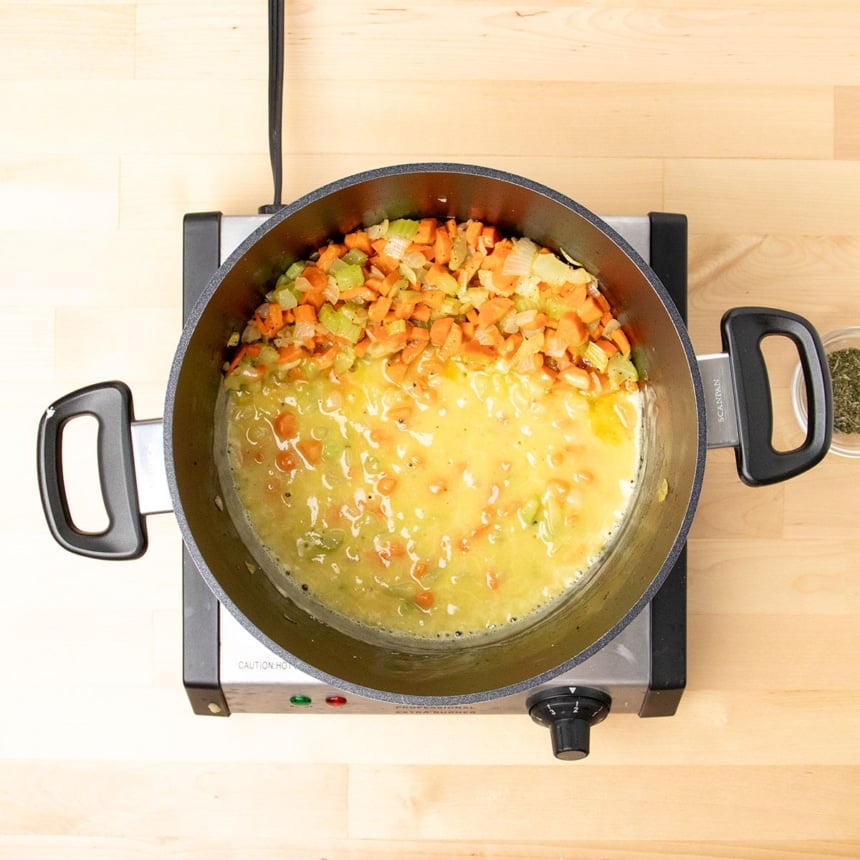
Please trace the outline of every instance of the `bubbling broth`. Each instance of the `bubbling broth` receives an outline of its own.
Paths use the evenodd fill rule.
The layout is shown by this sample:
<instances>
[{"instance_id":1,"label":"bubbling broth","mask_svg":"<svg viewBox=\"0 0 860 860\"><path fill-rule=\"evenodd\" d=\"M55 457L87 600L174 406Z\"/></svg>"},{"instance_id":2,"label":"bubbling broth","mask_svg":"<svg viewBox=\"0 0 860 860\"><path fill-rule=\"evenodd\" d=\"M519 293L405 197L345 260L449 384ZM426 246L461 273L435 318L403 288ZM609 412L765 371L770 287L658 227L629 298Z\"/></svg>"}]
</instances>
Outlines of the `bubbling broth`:
<instances>
[{"instance_id":1,"label":"bubbling broth","mask_svg":"<svg viewBox=\"0 0 860 860\"><path fill-rule=\"evenodd\" d=\"M235 341L236 352L226 368L217 417L216 450L228 510L257 560L279 589L334 625L357 627L369 634L445 643L470 636L491 636L531 622L585 583L623 519L636 486L641 450L642 397L628 339L593 277L577 264L521 238L506 239L485 224L402 219L359 230L318 250L286 271Z\"/></svg>"}]
</instances>

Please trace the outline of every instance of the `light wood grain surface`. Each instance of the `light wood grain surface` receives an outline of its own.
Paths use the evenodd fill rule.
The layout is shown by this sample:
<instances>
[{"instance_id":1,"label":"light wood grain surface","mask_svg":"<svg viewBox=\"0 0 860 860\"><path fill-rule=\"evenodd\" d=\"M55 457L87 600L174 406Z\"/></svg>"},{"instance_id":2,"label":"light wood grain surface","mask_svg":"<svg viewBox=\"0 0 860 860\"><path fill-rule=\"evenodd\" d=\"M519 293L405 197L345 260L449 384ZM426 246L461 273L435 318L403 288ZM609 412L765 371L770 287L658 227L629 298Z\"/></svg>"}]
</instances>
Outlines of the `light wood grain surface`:
<instances>
[{"instance_id":1,"label":"light wood grain surface","mask_svg":"<svg viewBox=\"0 0 860 860\"><path fill-rule=\"evenodd\" d=\"M35 433L44 406L74 388L112 377L130 383L138 417L158 417L180 328L181 217L191 211L253 212L271 197L266 135L266 3L227 0L0 2L0 277L7 395L3 412L2 595L0 602L0 856L12 858L327 858L424 857L577 858L779 858L860 856L860 539L857 529L859 463L829 455L817 469L781 486L752 490L738 482L731 451L709 452L704 489L689 545L689 678L679 711L672 719L611 718L594 732L592 755L577 765L553 761L545 733L523 716L312 717L239 715L223 721L192 716L181 683L180 533L170 515L150 519L150 550L138 561L116 564L85 560L60 550L47 533L35 488ZM557 188L601 214L679 211L690 223L690 332L698 353L717 351L722 311L739 304L773 304L805 314L823 332L860 321L860 6L853 0L582 0L578 2L286 0L285 195L288 199L356 170L407 161L455 160L506 168ZM792 357L777 349L770 361L783 439L798 441L788 401Z\"/></svg>"}]
</instances>

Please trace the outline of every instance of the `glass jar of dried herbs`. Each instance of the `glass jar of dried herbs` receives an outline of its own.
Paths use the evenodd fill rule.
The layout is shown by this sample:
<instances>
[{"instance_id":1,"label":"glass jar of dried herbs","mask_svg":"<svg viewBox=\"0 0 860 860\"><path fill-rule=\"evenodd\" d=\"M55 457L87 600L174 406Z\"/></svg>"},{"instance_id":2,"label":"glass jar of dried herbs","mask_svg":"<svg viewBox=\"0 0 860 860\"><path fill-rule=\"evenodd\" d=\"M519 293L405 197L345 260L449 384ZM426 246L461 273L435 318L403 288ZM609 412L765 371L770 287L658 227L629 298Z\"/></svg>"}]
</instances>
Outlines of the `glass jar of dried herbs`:
<instances>
[{"instance_id":1,"label":"glass jar of dried herbs","mask_svg":"<svg viewBox=\"0 0 860 860\"><path fill-rule=\"evenodd\" d=\"M827 357L833 390L834 432L842 434L860 434L860 347L844 347L829 352Z\"/></svg>"}]
</instances>

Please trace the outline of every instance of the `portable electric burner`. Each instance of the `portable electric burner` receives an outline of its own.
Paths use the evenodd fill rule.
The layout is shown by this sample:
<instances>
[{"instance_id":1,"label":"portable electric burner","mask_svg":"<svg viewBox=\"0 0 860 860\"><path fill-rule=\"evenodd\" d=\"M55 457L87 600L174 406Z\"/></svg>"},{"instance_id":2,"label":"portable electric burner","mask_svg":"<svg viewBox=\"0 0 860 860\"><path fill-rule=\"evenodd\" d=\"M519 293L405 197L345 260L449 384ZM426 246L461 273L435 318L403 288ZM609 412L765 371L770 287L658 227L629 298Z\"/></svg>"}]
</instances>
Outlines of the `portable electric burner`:
<instances>
[{"instance_id":1,"label":"portable electric burner","mask_svg":"<svg viewBox=\"0 0 860 860\"><path fill-rule=\"evenodd\" d=\"M193 709L196 714L226 716L234 712L269 713L529 713L536 722L550 726L554 752L558 758L581 758L588 753L590 727L611 713L632 713L644 717L671 716L677 709L686 680L686 549L681 552L675 566L650 603L614 640L570 671L533 690L480 703L426 709L363 697L334 688L295 668L252 636L220 605L183 548L183 681ZM229 216L213 212L186 215L184 222L183 313L186 317L212 276L234 249L270 216ZM687 223L684 215L653 213L647 216L606 217L606 222L621 234L657 273L685 320L687 299Z\"/></svg>"}]
</instances>

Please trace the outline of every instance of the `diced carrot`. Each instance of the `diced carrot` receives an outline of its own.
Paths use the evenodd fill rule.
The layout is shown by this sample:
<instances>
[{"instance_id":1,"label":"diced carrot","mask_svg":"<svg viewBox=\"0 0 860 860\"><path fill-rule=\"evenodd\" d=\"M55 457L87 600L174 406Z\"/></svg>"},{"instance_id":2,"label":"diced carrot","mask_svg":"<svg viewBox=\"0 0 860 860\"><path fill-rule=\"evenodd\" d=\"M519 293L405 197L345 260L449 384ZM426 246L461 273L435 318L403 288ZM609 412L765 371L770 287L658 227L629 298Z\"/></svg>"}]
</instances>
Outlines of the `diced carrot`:
<instances>
[{"instance_id":1,"label":"diced carrot","mask_svg":"<svg viewBox=\"0 0 860 860\"><path fill-rule=\"evenodd\" d=\"M410 571L411 576L416 579L420 579L428 573L429 566L427 562L423 561L414 561Z\"/></svg>"},{"instance_id":2,"label":"diced carrot","mask_svg":"<svg viewBox=\"0 0 860 860\"><path fill-rule=\"evenodd\" d=\"M418 253L422 254L427 261L432 262L435 258L434 244L413 242L407 247L406 252Z\"/></svg>"},{"instance_id":3,"label":"diced carrot","mask_svg":"<svg viewBox=\"0 0 860 860\"><path fill-rule=\"evenodd\" d=\"M306 305L319 310L327 300L326 293L322 290L313 289L304 293L300 303L300 305Z\"/></svg>"},{"instance_id":4,"label":"diced carrot","mask_svg":"<svg viewBox=\"0 0 860 860\"><path fill-rule=\"evenodd\" d=\"M462 328L458 323L453 322L445 339L444 343L440 346L438 351L439 357L443 362L459 352L463 342L463 333Z\"/></svg>"},{"instance_id":5,"label":"diced carrot","mask_svg":"<svg viewBox=\"0 0 860 860\"><path fill-rule=\"evenodd\" d=\"M392 476L383 476L377 481L376 488L379 493L385 496L390 496L396 488L397 484L397 479Z\"/></svg>"},{"instance_id":6,"label":"diced carrot","mask_svg":"<svg viewBox=\"0 0 860 860\"><path fill-rule=\"evenodd\" d=\"M431 244L435 242L436 236L436 231L437 223L435 218L424 218L419 221L418 231L412 240L418 244Z\"/></svg>"},{"instance_id":7,"label":"diced carrot","mask_svg":"<svg viewBox=\"0 0 860 860\"><path fill-rule=\"evenodd\" d=\"M427 289L422 291L420 302L425 305L426 305L432 310L440 310L446 298L446 293L440 290L432 289Z\"/></svg>"},{"instance_id":8,"label":"diced carrot","mask_svg":"<svg viewBox=\"0 0 860 860\"><path fill-rule=\"evenodd\" d=\"M419 341L411 340L406 345L401 352L401 360L405 365L410 363L418 357L427 345L427 341Z\"/></svg>"},{"instance_id":9,"label":"diced carrot","mask_svg":"<svg viewBox=\"0 0 860 860\"><path fill-rule=\"evenodd\" d=\"M497 294L504 296L509 296L514 293L520 277L513 275L503 275L500 269L495 269L492 274L492 282L493 288Z\"/></svg>"},{"instance_id":10,"label":"diced carrot","mask_svg":"<svg viewBox=\"0 0 860 860\"><path fill-rule=\"evenodd\" d=\"M414 409L409 403L391 408L385 412L387 418L394 421L402 423L408 421L412 416Z\"/></svg>"},{"instance_id":11,"label":"diced carrot","mask_svg":"<svg viewBox=\"0 0 860 860\"><path fill-rule=\"evenodd\" d=\"M283 364L292 363L301 360L306 354L305 350L300 345L290 345L279 348L278 363Z\"/></svg>"},{"instance_id":12,"label":"diced carrot","mask_svg":"<svg viewBox=\"0 0 860 860\"><path fill-rule=\"evenodd\" d=\"M277 302L270 302L265 305L265 312L255 314L255 320L259 331L265 337L273 337L280 331L284 324L284 317L283 310Z\"/></svg>"},{"instance_id":13,"label":"diced carrot","mask_svg":"<svg viewBox=\"0 0 860 860\"><path fill-rule=\"evenodd\" d=\"M466 225L465 236L467 245L475 250L477 247L478 239L481 235L483 228L483 223L476 220L469 220Z\"/></svg>"},{"instance_id":14,"label":"diced carrot","mask_svg":"<svg viewBox=\"0 0 860 860\"><path fill-rule=\"evenodd\" d=\"M377 296L376 292L364 285L355 287L340 292L339 297L341 301L367 302L371 302L375 300Z\"/></svg>"},{"instance_id":15,"label":"diced carrot","mask_svg":"<svg viewBox=\"0 0 860 860\"><path fill-rule=\"evenodd\" d=\"M525 320L520 323L520 329L525 332L537 332L545 328L548 320L546 314L540 312L536 312ZM520 314L516 316L519 318Z\"/></svg>"},{"instance_id":16,"label":"diced carrot","mask_svg":"<svg viewBox=\"0 0 860 860\"><path fill-rule=\"evenodd\" d=\"M434 596L432 591L426 590L422 590L417 593L414 598L414 601L417 606L423 609L430 609L434 603Z\"/></svg>"},{"instance_id":17,"label":"diced carrot","mask_svg":"<svg viewBox=\"0 0 860 860\"><path fill-rule=\"evenodd\" d=\"M620 328L616 328L610 335L612 339L615 343L622 355L626 358L630 357L631 347L628 337L625 332Z\"/></svg>"},{"instance_id":18,"label":"diced carrot","mask_svg":"<svg viewBox=\"0 0 860 860\"><path fill-rule=\"evenodd\" d=\"M440 347L444 344L453 326L454 322L453 317L440 317L432 323L430 331L430 340L435 346Z\"/></svg>"},{"instance_id":19,"label":"diced carrot","mask_svg":"<svg viewBox=\"0 0 860 860\"><path fill-rule=\"evenodd\" d=\"M373 250L368 233L362 229L345 235L344 239L344 243L347 249L356 249L361 251L369 256L373 253Z\"/></svg>"},{"instance_id":20,"label":"diced carrot","mask_svg":"<svg viewBox=\"0 0 860 860\"><path fill-rule=\"evenodd\" d=\"M475 333L479 342L498 350L502 347L505 341L505 335L494 325Z\"/></svg>"},{"instance_id":21,"label":"diced carrot","mask_svg":"<svg viewBox=\"0 0 860 860\"><path fill-rule=\"evenodd\" d=\"M296 443L296 447L308 463L312 465L316 465L320 463L322 458L323 445L322 441L312 438L303 438Z\"/></svg>"},{"instance_id":22,"label":"diced carrot","mask_svg":"<svg viewBox=\"0 0 860 860\"><path fill-rule=\"evenodd\" d=\"M434 245L434 256L435 262L441 265L447 265L450 259L452 246L450 233L446 230L437 230Z\"/></svg>"},{"instance_id":23,"label":"diced carrot","mask_svg":"<svg viewBox=\"0 0 860 860\"><path fill-rule=\"evenodd\" d=\"M322 290L326 288L328 280L326 272L314 265L310 265L305 267L300 276L308 281L313 289Z\"/></svg>"},{"instance_id":24,"label":"diced carrot","mask_svg":"<svg viewBox=\"0 0 860 860\"><path fill-rule=\"evenodd\" d=\"M491 346L487 345L483 345L474 340L470 340L463 343L461 350L462 354L466 356L491 360L497 358L497 351Z\"/></svg>"},{"instance_id":25,"label":"diced carrot","mask_svg":"<svg viewBox=\"0 0 860 860\"><path fill-rule=\"evenodd\" d=\"M571 490L571 486L569 482L560 478L551 478L548 482L547 487L552 493L562 499L567 497Z\"/></svg>"},{"instance_id":26,"label":"diced carrot","mask_svg":"<svg viewBox=\"0 0 860 860\"><path fill-rule=\"evenodd\" d=\"M603 293L598 292L594 294L593 293L592 297L596 303L601 309L605 314L610 314L611 308L608 300Z\"/></svg>"},{"instance_id":27,"label":"diced carrot","mask_svg":"<svg viewBox=\"0 0 860 860\"><path fill-rule=\"evenodd\" d=\"M384 253L378 253L370 258L370 263L386 275L398 271L401 261Z\"/></svg>"},{"instance_id":28,"label":"diced carrot","mask_svg":"<svg viewBox=\"0 0 860 860\"><path fill-rule=\"evenodd\" d=\"M298 431L297 418L294 412L286 410L279 413L276 417L273 423L273 427L278 437L283 440L294 437Z\"/></svg>"},{"instance_id":29,"label":"diced carrot","mask_svg":"<svg viewBox=\"0 0 860 860\"><path fill-rule=\"evenodd\" d=\"M570 348L575 348L585 343L588 339L588 330L585 324L581 318L577 313L571 311L564 314L559 318L556 333L559 338Z\"/></svg>"},{"instance_id":30,"label":"diced carrot","mask_svg":"<svg viewBox=\"0 0 860 860\"><path fill-rule=\"evenodd\" d=\"M506 338L500 352L503 358L512 358L517 352L523 341L523 335L519 332L515 332Z\"/></svg>"},{"instance_id":31,"label":"diced carrot","mask_svg":"<svg viewBox=\"0 0 860 860\"><path fill-rule=\"evenodd\" d=\"M396 285L402 278L397 267L394 270L387 273L380 286L379 290L380 294L387 296L390 294Z\"/></svg>"},{"instance_id":32,"label":"diced carrot","mask_svg":"<svg viewBox=\"0 0 860 860\"><path fill-rule=\"evenodd\" d=\"M481 266L486 269L495 270L501 269L505 260L510 253L513 246L511 240L507 239L502 239L495 242L490 253L487 254L482 260Z\"/></svg>"},{"instance_id":33,"label":"diced carrot","mask_svg":"<svg viewBox=\"0 0 860 860\"><path fill-rule=\"evenodd\" d=\"M416 305L416 302L406 301L397 301L394 305L394 312L395 318L400 319L408 320L412 315Z\"/></svg>"},{"instance_id":34,"label":"diced carrot","mask_svg":"<svg viewBox=\"0 0 860 860\"><path fill-rule=\"evenodd\" d=\"M603 310L593 296L589 294L577 310L582 321L587 325L598 322L603 314Z\"/></svg>"},{"instance_id":35,"label":"diced carrot","mask_svg":"<svg viewBox=\"0 0 860 860\"><path fill-rule=\"evenodd\" d=\"M392 304L392 299L385 295L381 295L368 309L368 320L379 323L383 321L386 315L390 309Z\"/></svg>"},{"instance_id":36,"label":"diced carrot","mask_svg":"<svg viewBox=\"0 0 860 860\"><path fill-rule=\"evenodd\" d=\"M340 349L340 347L335 343L323 351L313 355L311 360L318 368L328 368L332 366L337 355Z\"/></svg>"},{"instance_id":37,"label":"diced carrot","mask_svg":"<svg viewBox=\"0 0 860 860\"><path fill-rule=\"evenodd\" d=\"M605 352L608 357L610 357L619 351L617 345L611 340L604 337L601 337L594 342Z\"/></svg>"},{"instance_id":38,"label":"diced carrot","mask_svg":"<svg viewBox=\"0 0 860 860\"><path fill-rule=\"evenodd\" d=\"M320 250L319 257L316 263L317 267L327 274L334 261L340 258L347 250L347 246L337 243L332 243Z\"/></svg>"},{"instance_id":39,"label":"diced carrot","mask_svg":"<svg viewBox=\"0 0 860 860\"><path fill-rule=\"evenodd\" d=\"M428 305L424 303L422 298L421 303L415 305L412 312L412 319L416 321L425 322L429 322L431 317L431 309Z\"/></svg>"},{"instance_id":40,"label":"diced carrot","mask_svg":"<svg viewBox=\"0 0 860 860\"><path fill-rule=\"evenodd\" d=\"M228 367L227 372L228 376L237 367L243 357L257 357L261 351L261 346L258 344L242 344L237 350L233 358Z\"/></svg>"},{"instance_id":41,"label":"diced carrot","mask_svg":"<svg viewBox=\"0 0 860 860\"><path fill-rule=\"evenodd\" d=\"M501 237L497 227L490 225L485 225L482 229L479 239L479 244L482 244L488 251L493 249Z\"/></svg>"},{"instance_id":42,"label":"diced carrot","mask_svg":"<svg viewBox=\"0 0 860 860\"><path fill-rule=\"evenodd\" d=\"M300 304L294 309L294 313L296 322L317 323L317 316L316 311L313 305L308 303Z\"/></svg>"},{"instance_id":43,"label":"diced carrot","mask_svg":"<svg viewBox=\"0 0 860 860\"><path fill-rule=\"evenodd\" d=\"M398 360L389 360L386 365L385 372L390 381L397 383L402 383L405 379L408 368L408 365Z\"/></svg>"},{"instance_id":44,"label":"diced carrot","mask_svg":"<svg viewBox=\"0 0 860 860\"><path fill-rule=\"evenodd\" d=\"M289 450L279 450L275 459L277 467L282 471L287 472L293 471L298 465L294 454Z\"/></svg>"}]
</instances>

